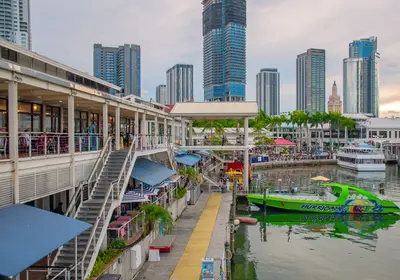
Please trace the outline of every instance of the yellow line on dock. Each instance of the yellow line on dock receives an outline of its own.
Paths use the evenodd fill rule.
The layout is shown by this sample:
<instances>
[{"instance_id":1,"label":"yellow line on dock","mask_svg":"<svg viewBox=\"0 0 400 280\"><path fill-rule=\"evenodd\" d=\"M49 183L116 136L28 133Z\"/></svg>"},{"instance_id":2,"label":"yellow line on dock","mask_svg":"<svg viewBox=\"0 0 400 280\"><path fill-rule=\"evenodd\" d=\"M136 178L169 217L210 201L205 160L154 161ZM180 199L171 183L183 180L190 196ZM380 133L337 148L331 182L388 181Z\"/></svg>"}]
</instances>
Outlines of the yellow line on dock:
<instances>
[{"instance_id":1,"label":"yellow line on dock","mask_svg":"<svg viewBox=\"0 0 400 280\"><path fill-rule=\"evenodd\" d=\"M205 258L209 245L217 216L222 198L222 194L216 193L212 193L206 205L183 253L170 279L171 280L199 280L201 273L202 260Z\"/></svg>"}]
</instances>

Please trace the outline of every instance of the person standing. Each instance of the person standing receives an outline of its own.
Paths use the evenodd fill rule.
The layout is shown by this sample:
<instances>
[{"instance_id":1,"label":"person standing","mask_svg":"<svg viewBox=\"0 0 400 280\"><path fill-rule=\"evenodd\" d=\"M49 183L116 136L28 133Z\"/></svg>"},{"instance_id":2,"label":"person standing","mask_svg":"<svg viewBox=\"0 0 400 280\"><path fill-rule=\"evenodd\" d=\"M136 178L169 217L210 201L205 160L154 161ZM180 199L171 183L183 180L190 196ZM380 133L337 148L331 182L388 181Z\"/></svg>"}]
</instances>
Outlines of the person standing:
<instances>
[{"instance_id":1,"label":"person standing","mask_svg":"<svg viewBox=\"0 0 400 280\"><path fill-rule=\"evenodd\" d=\"M54 209L54 213L62 215L64 215L63 208L62 210L63 203L61 202L59 202L57 207Z\"/></svg>"}]
</instances>

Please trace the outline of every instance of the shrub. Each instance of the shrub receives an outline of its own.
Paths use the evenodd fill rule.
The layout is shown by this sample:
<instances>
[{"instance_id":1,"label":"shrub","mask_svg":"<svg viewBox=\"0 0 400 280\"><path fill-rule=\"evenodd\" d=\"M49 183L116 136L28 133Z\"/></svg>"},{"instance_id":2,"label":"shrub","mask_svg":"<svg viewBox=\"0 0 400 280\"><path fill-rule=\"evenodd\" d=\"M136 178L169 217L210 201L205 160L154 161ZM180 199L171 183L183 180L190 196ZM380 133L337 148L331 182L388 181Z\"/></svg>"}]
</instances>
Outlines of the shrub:
<instances>
[{"instance_id":1,"label":"shrub","mask_svg":"<svg viewBox=\"0 0 400 280\"><path fill-rule=\"evenodd\" d=\"M179 187L176 193L175 197L176 199L180 199L184 197L186 195L187 191L188 190L184 187Z\"/></svg>"},{"instance_id":2,"label":"shrub","mask_svg":"<svg viewBox=\"0 0 400 280\"><path fill-rule=\"evenodd\" d=\"M122 249L126 247L126 245L127 245L125 240L121 238L117 238L115 239L111 242L111 243L110 247L113 249Z\"/></svg>"}]
</instances>

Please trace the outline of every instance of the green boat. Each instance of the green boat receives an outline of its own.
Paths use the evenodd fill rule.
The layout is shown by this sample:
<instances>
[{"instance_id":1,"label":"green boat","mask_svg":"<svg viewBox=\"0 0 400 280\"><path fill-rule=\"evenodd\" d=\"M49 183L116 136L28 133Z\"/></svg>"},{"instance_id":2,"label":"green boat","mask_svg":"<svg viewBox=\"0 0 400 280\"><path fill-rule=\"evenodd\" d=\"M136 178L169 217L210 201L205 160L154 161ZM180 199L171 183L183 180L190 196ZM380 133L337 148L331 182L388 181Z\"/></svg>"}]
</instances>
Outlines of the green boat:
<instances>
[{"instance_id":1,"label":"green boat","mask_svg":"<svg viewBox=\"0 0 400 280\"><path fill-rule=\"evenodd\" d=\"M400 208L392 201L383 195L377 194L373 194L365 190L355 186L335 183L328 183L320 185L326 189L323 195L314 195L270 194L266 195L266 206L283 210L305 212L343 214L386 214L400 212ZM264 196L261 194L248 194L247 197L250 203L263 207L264 203Z\"/></svg>"}]
</instances>

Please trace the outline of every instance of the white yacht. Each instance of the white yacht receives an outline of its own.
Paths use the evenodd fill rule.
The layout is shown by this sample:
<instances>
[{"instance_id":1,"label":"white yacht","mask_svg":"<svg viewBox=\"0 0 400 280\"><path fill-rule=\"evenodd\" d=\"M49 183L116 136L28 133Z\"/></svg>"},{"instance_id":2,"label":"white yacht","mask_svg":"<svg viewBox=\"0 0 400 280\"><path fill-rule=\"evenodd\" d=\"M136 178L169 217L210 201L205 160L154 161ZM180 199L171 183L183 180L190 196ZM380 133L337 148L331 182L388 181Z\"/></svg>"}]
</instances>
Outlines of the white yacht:
<instances>
[{"instance_id":1,"label":"white yacht","mask_svg":"<svg viewBox=\"0 0 400 280\"><path fill-rule=\"evenodd\" d=\"M369 145L364 143L353 143L348 146L340 148L337 155L337 162L341 167L346 168L357 171L371 172L376 171L380 172L385 171L384 156L382 150Z\"/></svg>"}]
</instances>

